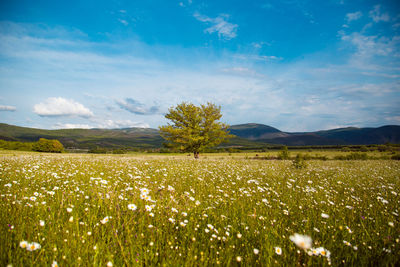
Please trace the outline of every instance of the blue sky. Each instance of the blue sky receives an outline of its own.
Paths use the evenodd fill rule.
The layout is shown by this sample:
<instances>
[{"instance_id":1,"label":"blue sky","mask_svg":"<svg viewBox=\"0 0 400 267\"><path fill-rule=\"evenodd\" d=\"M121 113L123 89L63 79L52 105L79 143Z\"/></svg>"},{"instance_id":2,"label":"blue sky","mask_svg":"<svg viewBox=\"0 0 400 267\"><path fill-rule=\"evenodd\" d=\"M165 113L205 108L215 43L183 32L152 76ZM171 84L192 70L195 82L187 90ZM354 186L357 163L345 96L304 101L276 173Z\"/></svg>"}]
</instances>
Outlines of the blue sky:
<instances>
[{"instance_id":1,"label":"blue sky","mask_svg":"<svg viewBox=\"0 0 400 267\"><path fill-rule=\"evenodd\" d=\"M267 124L284 131L309 131L351 126L372 127L400 123L400 4L396 1L340 0L312 1L281 0L249 1L150 0L134 1L34 1L2 0L0 4L0 122L22 126L51 129L66 128L90 128L157 127L166 123L164 116L168 108L184 101L196 104L212 102L221 106L223 115L222 120L230 125L251 122Z\"/></svg>"}]
</instances>

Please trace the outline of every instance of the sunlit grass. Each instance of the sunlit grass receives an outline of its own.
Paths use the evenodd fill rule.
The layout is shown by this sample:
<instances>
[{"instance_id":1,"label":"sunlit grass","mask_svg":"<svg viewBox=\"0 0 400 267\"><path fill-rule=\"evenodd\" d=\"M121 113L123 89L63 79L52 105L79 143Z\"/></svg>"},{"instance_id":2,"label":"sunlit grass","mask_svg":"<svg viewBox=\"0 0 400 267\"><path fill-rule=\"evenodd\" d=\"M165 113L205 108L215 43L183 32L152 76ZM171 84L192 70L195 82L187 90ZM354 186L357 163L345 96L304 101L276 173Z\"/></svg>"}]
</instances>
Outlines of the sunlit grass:
<instances>
[{"instance_id":1,"label":"sunlit grass","mask_svg":"<svg viewBox=\"0 0 400 267\"><path fill-rule=\"evenodd\" d=\"M0 257L2 266L9 264L16 266L50 266L55 261L61 266L94 265L104 266L111 263L115 266L149 265L186 266L229 265L240 264L251 266L311 264L318 265L394 265L399 262L399 245L400 163L395 161L308 161L306 169L295 169L290 161L259 161L225 157L221 160L217 157L195 160L190 157L150 157L74 155L55 155L32 153L3 154L0 161L0 183L1 197L0 208L1 236ZM19 245L23 241L40 244L40 248L31 251ZM305 240L300 240L296 234L307 236ZM313 239L309 245L307 237Z\"/></svg>"}]
</instances>

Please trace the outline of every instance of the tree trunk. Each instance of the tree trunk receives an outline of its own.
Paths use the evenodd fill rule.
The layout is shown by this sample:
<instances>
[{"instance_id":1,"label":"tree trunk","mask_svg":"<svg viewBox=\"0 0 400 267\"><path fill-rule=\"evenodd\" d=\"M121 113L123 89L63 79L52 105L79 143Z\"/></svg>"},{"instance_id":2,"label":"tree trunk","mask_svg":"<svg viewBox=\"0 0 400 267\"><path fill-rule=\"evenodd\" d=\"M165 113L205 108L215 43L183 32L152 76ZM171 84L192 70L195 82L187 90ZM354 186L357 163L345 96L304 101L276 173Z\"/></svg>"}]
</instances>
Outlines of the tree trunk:
<instances>
[{"instance_id":1,"label":"tree trunk","mask_svg":"<svg viewBox=\"0 0 400 267\"><path fill-rule=\"evenodd\" d=\"M199 158L199 152L196 151L192 153L194 153L194 158L197 159Z\"/></svg>"}]
</instances>

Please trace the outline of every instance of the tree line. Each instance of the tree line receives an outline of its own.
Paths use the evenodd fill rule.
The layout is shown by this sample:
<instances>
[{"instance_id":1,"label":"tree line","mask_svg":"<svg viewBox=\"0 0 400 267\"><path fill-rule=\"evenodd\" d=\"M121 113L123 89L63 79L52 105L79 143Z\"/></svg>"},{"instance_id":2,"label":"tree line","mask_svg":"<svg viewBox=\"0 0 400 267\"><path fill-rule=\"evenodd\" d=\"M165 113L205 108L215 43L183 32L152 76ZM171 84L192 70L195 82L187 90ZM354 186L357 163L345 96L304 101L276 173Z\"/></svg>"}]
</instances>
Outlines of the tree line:
<instances>
[{"instance_id":1,"label":"tree line","mask_svg":"<svg viewBox=\"0 0 400 267\"><path fill-rule=\"evenodd\" d=\"M62 144L62 143L55 139L54 140L44 139L46 138L41 138L36 142L28 142L10 141L0 140L0 148L2 149L9 150L30 151L44 152L55 153L60 153L64 152L64 148Z\"/></svg>"}]
</instances>

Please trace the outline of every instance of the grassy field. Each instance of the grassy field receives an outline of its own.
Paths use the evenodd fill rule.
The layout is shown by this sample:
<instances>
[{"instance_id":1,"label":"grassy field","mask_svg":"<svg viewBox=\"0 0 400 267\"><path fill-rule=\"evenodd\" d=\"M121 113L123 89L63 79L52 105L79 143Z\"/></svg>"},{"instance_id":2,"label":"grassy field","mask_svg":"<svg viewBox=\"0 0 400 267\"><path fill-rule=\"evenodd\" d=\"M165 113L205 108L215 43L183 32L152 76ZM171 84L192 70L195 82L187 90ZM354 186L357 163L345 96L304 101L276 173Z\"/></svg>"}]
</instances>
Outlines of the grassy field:
<instances>
[{"instance_id":1,"label":"grassy field","mask_svg":"<svg viewBox=\"0 0 400 267\"><path fill-rule=\"evenodd\" d=\"M328 160L332 160L339 156L345 156L349 155L353 153L360 154L365 154L367 158L374 159L390 159L394 155L398 155L400 151L384 151L382 152L378 151L358 152L350 151L346 152L339 149L324 150L322 149L312 149L308 150L304 149L289 149L289 154L290 158L294 159L298 154L312 158L324 158ZM265 152L245 151L233 153L226 152L210 153L201 153L199 158L212 159L264 159L277 158L281 154L281 150L277 149L278 150L269 150ZM161 153L151 152L147 153L139 152L127 152L127 155L138 157L148 157L157 158L161 157L178 158L189 158L194 156L190 153ZM13 153L16 151L7 151L6 153Z\"/></svg>"},{"instance_id":2,"label":"grassy field","mask_svg":"<svg viewBox=\"0 0 400 267\"><path fill-rule=\"evenodd\" d=\"M1 152L0 157L0 238L0 266L50 266L56 262L60 266L208 266L212 265L233 266L279 266L308 265L393 266L400 264L400 229L399 225L400 189L400 162L389 160L337 161L307 161L305 169L294 168L291 161L250 160L238 155L204 155L199 161L185 155L112 155L52 154Z\"/></svg>"}]
</instances>

